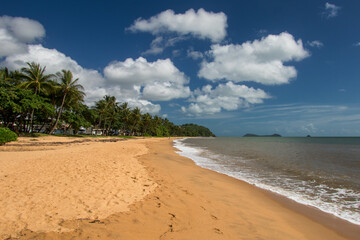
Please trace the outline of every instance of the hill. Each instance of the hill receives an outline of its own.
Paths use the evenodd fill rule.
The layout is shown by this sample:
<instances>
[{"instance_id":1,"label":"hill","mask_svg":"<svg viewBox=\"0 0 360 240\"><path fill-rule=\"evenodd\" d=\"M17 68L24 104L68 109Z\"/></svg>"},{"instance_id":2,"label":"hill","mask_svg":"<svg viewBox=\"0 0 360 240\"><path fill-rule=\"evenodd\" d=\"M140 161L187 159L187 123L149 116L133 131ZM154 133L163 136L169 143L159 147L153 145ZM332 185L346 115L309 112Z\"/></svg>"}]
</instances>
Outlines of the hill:
<instances>
[{"instance_id":1,"label":"hill","mask_svg":"<svg viewBox=\"0 0 360 240\"><path fill-rule=\"evenodd\" d=\"M194 124L183 124L185 125L181 125L181 127L183 131L183 135L188 136L196 136L211 137L215 137L215 135L207 128L206 127Z\"/></svg>"}]
</instances>

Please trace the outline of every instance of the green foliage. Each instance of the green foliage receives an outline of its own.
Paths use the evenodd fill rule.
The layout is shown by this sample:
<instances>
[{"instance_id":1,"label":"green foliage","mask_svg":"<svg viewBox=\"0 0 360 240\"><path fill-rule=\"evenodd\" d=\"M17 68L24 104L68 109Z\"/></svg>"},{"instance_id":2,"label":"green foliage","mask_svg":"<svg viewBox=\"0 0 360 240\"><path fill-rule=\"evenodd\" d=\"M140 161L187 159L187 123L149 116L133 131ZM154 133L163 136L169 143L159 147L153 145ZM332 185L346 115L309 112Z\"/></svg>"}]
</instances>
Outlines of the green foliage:
<instances>
[{"instance_id":1,"label":"green foliage","mask_svg":"<svg viewBox=\"0 0 360 240\"><path fill-rule=\"evenodd\" d=\"M35 95L33 91L25 89L20 88L6 83L0 83L0 121L4 121L3 122L5 126L19 126L26 121L26 119L31 115L32 110L36 110L36 114L35 119L42 121L46 121L49 117L53 115L55 111L54 107L49 103L47 99L38 95Z\"/></svg>"},{"instance_id":2,"label":"green foliage","mask_svg":"<svg viewBox=\"0 0 360 240\"><path fill-rule=\"evenodd\" d=\"M0 127L0 145L3 145L8 142L12 141L16 141L18 136L17 135L16 133L7 128Z\"/></svg>"},{"instance_id":3,"label":"green foliage","mask_svg":"<svg viewBox=\"0 0 360 240\"><path fill-rule=\"evenodd\" d=\"M82 127L87 128L91 127L97 131L101 131L104 136L112 135L127 136L156 136L160 137L179 136L215 136L208 128L192 124L187 124L178 126L168 120L155 115L154 117L147 113L143 114L139 108L130 108L127 102L122 103L116 102L116 97L107 95L95 103L95 106L91 108L83 104L85 95L83 87L78 83L79 79L75 79L70 70L62 70L55 75L45 75L45 68L36 63L26 63L29 65L19 71L10 71L5 68L0 70L0 123L4 126L8 126L14 131L23 135L30 135L43 132L50 133L56 129L64 130L65 133L72 128L76 134Z\"/></svg>"},{"instance_id":4,"label":"green foliage","mask_svg":"<svg viewBox=\"0 0 360 240\"><path fill-rule=\"evenodd\" d=\"M84 90L83 86L77 83L79 79L73 79L72 71L68 70L61 70L63 71L57 73L58 81L59 82L57 86L56 87L57 90L55 92L58 96L57 95L57 99L61 99L61 105L57 104L58 106L58 112L56 120L52 127L51 126L50 134L55 130L60 119L62 113L65 107L72 108L76 107L83 102L83 101L85 94L82 90Z\"/></svg>"},{"instance_id":5,"label":"green foliage","mask_svg":"<svg viewBox=\"0 0 360 240\"><path fill-rule=\"evenodd\" d=\"M185 136L196 136L211 137L215 137L215 135L207 128L203 126L201 126L194 124L185 124L181 126L181 127Z\"/></svg>"},{"instance_id":6,"label":"green foliage","mask_svg":"<svg viewBox=\"0 0 360 240\"><path fill-rule=\"evenodd\" d=\"M67 130L68 129L72 129L76 132L80 131L80 127L90 127L91 125L84 117L81 113L72 111L64 111L62 115L62 120L68 124Z\"/></svg>"}]
</instances>

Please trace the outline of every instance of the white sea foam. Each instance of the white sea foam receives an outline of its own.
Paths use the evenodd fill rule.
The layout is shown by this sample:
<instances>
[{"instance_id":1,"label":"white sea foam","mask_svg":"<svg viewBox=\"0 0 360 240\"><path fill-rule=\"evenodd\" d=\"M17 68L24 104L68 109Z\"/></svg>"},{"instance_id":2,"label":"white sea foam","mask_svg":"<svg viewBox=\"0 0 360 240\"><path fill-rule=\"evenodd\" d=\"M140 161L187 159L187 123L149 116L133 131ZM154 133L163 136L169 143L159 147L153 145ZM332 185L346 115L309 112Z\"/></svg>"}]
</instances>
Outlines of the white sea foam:
<instances>
[{"instance_id":1,"label":"white sea foam","mask_svg":"<svg viewBox=\"0 0 360 240\"><path fill-rule=\"evenodd\" d=\"M345 196L348 197L358 197L358 194L350 189L342 188L334 188L324 185L320 185L309 187L308 186L314 182L310 181L299 181L297 182L292 179L288 179L278 176L277 179L267 179L253 171L248 171L243 169L234 171L234 168L227 166L226 162L231 163L230 159L226 156L210 152L206 149L192 146L183 142L187 139L174 140L174 146L178 149L177 153L182 156L192 159L198 166L212 170L252 184L260 188L272 191L302 204L314 207L355 224L360 225L360 213L352 211L352 209L360 209L360 201L351 202L337 201ZM324 201L324 199L331 199L331 202Z\"/></svg>"}]
</instances>

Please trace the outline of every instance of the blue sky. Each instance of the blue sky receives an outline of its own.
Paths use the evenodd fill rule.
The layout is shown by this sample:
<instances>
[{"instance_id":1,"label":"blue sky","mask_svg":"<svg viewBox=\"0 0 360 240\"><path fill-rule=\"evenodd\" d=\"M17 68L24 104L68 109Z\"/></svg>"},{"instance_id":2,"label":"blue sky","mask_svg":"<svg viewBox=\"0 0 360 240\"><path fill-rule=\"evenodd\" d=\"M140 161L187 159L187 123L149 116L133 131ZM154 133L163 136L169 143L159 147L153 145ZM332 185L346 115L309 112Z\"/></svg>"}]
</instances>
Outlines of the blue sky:
<instances>
[{"instance_id":1,"label":"blue sky","mask_svg":"<svg viewBox=\"0 0 360 240\"><path fill-rule=\"evenodd\" d=\"M106 94L115 95L119 102L128 101L132 107L138 106L145 112L166 116L176 124L191 122L208 126L217 136L239 136L246 133L269 134L276 132L286 136L301 136L309 134L316 136L360 136L360 80L359 76L360 50L360 30L357 26L360 21L360 2L355 0L311 1L280 0L276 1L259 0L249 1L194 1L5 1L0 10L0 65L13 69L23 67L26 61L35 61L47 66L47 72L55 72L64 68L69 69L78 77L85 88L89 105Z\"/></svg>"}]
</instances>

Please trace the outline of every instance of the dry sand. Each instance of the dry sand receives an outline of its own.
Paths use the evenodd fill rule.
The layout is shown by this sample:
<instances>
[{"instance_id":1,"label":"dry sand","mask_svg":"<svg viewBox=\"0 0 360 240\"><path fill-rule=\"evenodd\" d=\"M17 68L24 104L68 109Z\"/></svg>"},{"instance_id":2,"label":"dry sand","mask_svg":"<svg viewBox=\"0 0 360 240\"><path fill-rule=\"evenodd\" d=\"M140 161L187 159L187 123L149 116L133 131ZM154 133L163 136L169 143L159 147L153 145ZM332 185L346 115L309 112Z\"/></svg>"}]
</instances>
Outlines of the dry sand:
<instances>
[{"instance_id":1,"label":"dry sand","mask_svg":"<svg viewBox=\"0 0 360 240\"><path fill-rule=\"evenodd\" d=\"M147 153L147 147L134 141L110 142L94 142L100 139L82 139L50 137L36 139L20 138L19 142L6 145L0 148L0 209L0 239L11 236L16 237L21 230L28 229L32 231L51 231L64 232L73 230L60 225L65 221L73 219L90 219L94 220L105 218L114 213L129 210L128 206L134 202L140 200L157 186L149 177L143 166L136 160L137 156Z\"/></svg>"},{"instance_id":2,"label":"dry sand","mask_svg":"<svg viewBox=\"0 0 360 240\"><path fill-rule=\"evenodd\" d=\"M64 138L67 143L59 143L59 138L50 138L56 144L51 145L49 137L36 142L37 146L28 140L0 148L0 235L4 238L10 235L22 239L215 239L357 239L360 234L360 227L320 213L314 210L283 199L241 181L196 166L191 160L176 155L169 139L139 139L116 142L96 142L89 140L73 143L74 139Z\"/></svg>"}]
</instances>

